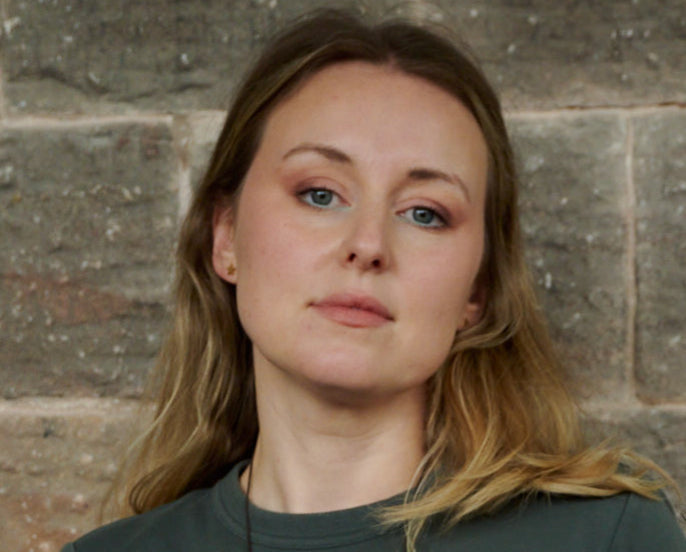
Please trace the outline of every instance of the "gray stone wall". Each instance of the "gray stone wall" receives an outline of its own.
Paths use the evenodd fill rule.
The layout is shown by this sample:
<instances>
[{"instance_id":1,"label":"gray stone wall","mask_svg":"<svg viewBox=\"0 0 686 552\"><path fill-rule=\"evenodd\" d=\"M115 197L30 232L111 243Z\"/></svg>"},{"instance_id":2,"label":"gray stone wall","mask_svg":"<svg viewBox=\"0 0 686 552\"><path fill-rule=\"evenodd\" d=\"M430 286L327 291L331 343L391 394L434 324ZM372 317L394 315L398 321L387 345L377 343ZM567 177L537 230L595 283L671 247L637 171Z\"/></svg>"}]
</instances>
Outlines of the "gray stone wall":
<instances>
[{"instance_id":1,"label":"gray stone wall","mask_svg":"<svg viewBox=\"0 0 686 552\"><path fill-rule=\"evenodd\" d=\"M107 0L0 0L0 431L0 550L51 552L93 526L97 507L132 428L141 391L167 322L173 246L179 220L218 131L234 83L272 28L301 11L330 3L312 0L253 0L188 2ZM400 11L440 21L465 36L503 97L521 168L523 220L531 269L592 436L613 435L659 462L686 488L686 280L683 267L686 250L686 12L683 0L580 2L573 1L441 0L430 3L404 2ZM392 12L395 2L383 0L367 3L367 10Z\"/></svg>"}]
</instances>

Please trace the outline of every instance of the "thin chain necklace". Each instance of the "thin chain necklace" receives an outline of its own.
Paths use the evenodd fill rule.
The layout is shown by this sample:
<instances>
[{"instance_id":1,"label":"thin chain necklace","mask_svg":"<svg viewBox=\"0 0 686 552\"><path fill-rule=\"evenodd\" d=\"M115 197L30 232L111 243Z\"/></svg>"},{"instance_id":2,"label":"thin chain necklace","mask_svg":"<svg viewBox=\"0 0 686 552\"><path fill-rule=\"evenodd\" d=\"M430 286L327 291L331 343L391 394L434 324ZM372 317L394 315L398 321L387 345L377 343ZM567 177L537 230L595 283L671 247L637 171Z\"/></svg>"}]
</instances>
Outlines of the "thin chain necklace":
<instances>
[{"instance_id":1,"label":"thin chain necklace","mask_svg":"<svg viewBox=\"0 0 686 552\"><path fill-rule=\"evenodd\" d=\"M248 466L248 473L247 486L244 503L245 507L246 538L247 544L247 552L252 552L251 528L250 519L250 514L249 510L250 506L250 494L252 479L252 462Z\"/></svg>"}]
</instances>

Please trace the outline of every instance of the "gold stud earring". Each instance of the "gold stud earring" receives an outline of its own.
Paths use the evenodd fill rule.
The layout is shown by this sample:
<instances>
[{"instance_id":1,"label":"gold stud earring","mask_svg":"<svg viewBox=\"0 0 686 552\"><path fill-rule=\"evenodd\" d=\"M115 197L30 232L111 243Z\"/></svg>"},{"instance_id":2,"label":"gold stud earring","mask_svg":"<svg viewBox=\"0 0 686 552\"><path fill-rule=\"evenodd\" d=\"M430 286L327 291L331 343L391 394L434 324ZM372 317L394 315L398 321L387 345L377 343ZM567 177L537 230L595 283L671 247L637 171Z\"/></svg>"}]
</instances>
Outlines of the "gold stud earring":
<instances>
[{"instance_id":1,"label":"gold stud earring","mask_svg":"<svg viewBox=\"0 0 686 552\"><path fill-rule=\"evenodd\" d=\"M227 276L231 277L235 275L236 271L236 268L234 264L231 264L227 267L226 272Z\"/></svg>"}]
</instances>

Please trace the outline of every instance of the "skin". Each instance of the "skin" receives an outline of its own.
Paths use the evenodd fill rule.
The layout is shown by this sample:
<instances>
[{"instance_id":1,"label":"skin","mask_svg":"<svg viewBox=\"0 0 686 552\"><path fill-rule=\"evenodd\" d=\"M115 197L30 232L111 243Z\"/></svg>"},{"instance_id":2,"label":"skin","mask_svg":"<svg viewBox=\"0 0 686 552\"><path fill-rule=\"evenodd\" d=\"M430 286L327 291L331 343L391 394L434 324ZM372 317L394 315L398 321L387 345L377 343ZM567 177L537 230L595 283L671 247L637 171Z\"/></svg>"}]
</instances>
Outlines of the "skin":
<instances>
[{"instance_id":1,"label":"skin","mask_svg":"<svg viewBox=\"0 0 686 552\"><path fill-rule=\"evenodd\" d=\"M458 100L433 84L385 66L350 61L329 67L315 75L273 110L243 186L236 210L219 210L215 213L213 263L218 275L236 285L239 315L253 346L260 433L252 465L251 501L269 510L300 513L342 509L379 500L406 490L424 453L423 430L426 383L446 358L456 332L478 321L483 306L483 291L475 284L484 245L484 209L487 173L487 147L477 122ZM228 265L236 266L234 274L226 274Z\"/></svg>"}]
</instances>

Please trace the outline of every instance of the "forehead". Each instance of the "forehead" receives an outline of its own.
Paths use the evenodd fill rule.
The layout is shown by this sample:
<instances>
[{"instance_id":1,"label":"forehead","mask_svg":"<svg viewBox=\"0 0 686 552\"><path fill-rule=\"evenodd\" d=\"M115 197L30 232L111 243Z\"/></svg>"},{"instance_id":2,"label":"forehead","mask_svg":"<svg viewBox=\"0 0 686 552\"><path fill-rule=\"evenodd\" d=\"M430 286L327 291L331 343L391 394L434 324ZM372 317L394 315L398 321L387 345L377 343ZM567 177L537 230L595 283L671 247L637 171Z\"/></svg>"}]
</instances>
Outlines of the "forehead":
<instances>
[{"instance_id":1,"label":"forehead","mask_svg":"<svg viewBox=\"0 0 686 552\"><path fill-rule=\"evenodd\" d=\"M272 113L308 103L311 108L327 103L327 109L341 108L356 102L368 103L376 95L381 95L384 103L389 110L395 107L400 107L409 100L439 103L441 110L451 104L450 110L464 113L478 126L473 116L455 95L426 78L411 74L389 64L379 64L361 61L346 61L327 66L304 79L277 104Z\"/></svg>"}]
</instances>

